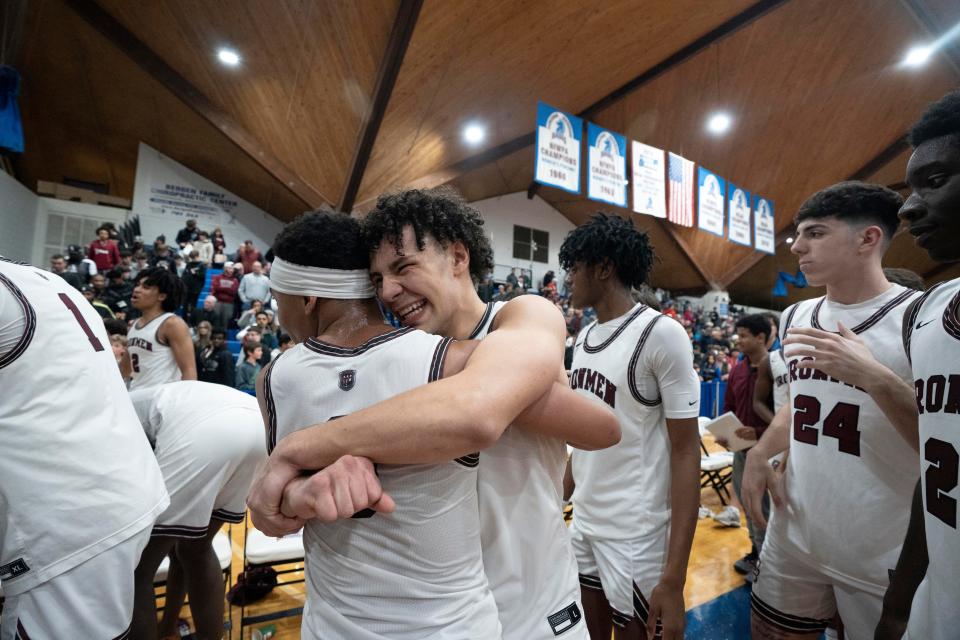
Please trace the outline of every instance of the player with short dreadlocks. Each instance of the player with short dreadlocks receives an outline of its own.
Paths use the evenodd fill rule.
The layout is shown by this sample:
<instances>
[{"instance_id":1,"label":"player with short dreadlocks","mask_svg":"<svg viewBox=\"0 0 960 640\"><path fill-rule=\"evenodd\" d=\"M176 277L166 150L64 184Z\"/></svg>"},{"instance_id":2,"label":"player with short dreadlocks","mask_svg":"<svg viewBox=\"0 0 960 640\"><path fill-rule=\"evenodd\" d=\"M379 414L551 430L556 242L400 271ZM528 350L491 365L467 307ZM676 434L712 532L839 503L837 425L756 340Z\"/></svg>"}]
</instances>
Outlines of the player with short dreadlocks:
<instances>
[{"instance_id":1,"label":"player with short dreadlocks","mask_svg":"<svg viewBox=\"0 0 960 640\"><path fill-rule=\"evenodd\" d=\"M683 326L641 302L634 305L630 290L645 284L655 256L648 237L626 219L601 213L568 234L560 250L560 265L567 271L573 307L594 307L598 319L583 329L575 342L570 387L611 407L620 420L623 437L618 445L599 451L574 451L571 457L574 511L571 533L579 567L581 594L591 638L609 638L615 625L615 638L653 638L662 625L663 638L683 638L684 618L683 588L699 505L699 380L692 367L692 348Z\"/></svg>"}]
</instances>

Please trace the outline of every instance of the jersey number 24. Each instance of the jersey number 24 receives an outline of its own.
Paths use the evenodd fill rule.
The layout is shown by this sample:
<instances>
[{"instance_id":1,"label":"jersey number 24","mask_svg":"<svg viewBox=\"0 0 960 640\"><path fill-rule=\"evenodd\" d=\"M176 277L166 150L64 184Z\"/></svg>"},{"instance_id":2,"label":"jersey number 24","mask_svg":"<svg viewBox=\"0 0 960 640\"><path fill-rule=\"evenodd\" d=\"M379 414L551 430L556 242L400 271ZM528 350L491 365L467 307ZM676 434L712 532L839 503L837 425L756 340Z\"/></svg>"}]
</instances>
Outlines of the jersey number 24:
<instances>
[{"instance_id":1,"label":"jersey number 24","mask_svg":"<svg viewBox=\"0 0 960 640\"><path fill-rule=\"evenodd\" d=\"M823 420L822 435L837 438L840 452L860 457L860 433L858 423L860 406L839 401ZM799 395L794 399L793 436L796 441L818 446L820 432L814 425L820 422L822 410L820 401L815 396Z\"/></svg>"}]
</instances>

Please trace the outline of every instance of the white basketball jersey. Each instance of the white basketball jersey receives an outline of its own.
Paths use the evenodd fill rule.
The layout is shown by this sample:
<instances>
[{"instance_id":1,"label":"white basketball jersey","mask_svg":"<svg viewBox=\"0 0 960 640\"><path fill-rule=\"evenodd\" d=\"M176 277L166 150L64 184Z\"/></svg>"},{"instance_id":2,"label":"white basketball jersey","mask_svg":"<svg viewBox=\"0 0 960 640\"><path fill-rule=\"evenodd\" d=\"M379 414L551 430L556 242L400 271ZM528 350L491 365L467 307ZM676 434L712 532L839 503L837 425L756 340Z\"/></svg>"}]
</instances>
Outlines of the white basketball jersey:
<instances>
[{"instance_id":1,"label":"white basketball jersey","mask_svg":"<svg viewBox=\"0 0 960 640\"><path fill-rule=\"evenodd\" d=\"M956 320L960 305L960 279L956 279L929 290L904 320L904 331L906 346L911 357L919 419L921 470L925 515L925 529L929 563L925 577L914 597L908 629L910 639L946 640L956 638L960 630L960 537L958 533L958 469L960 465L960 323Z\"/></svg>"},{"instance_id":2,"label":"white basketball jersey","mask_svg":"<svg viewBox=\"0 0 960 640\"><path fill-rule=\"evenodd\" d=\"M312 521L304 529L308 595L302 630L305 638L362 640L378 638L431 639L498 638L500 628L496 607L483 570L477 497L477 454L434 465L376 465L383 489L396 500L397 510L389 515L364 511L350 519L327 524ZM356 348L345 348L311 339L280 355L265 373L265 391L268 410L268 448L293 431L355 412L440 377L449 340L407 328L381 335Z\"/></svg>"},{"instance_id":3,"label":"white basketball jersey","mask_svg":"<svg viewBox=\"0 0 960 640\"><path fill-rule=\"evenodd\" d=\"M162 323L175 314L168 311L155 318L139 329L140 320L134 323L127 336L127 349L131 359L132 375L129 390L143 389L181 380L182 375L171 348L161 343L157 337L157 333Z\"/></svg>"},{"instance_id":4,"label":"white basketball jersey","mask_svg":"<svg viewBox=\"0 0 960 640\"><path fill-rule=\"evenodd\" d=\"M774 407L774 415L778 412L782 406L788 403L790 398L789 391L789 382L787 364L780 349L768 352L769 361L772 378L773 397Z\"/></svg>"},{"instance_id":5,"label":"white basketball jersey","mask_svg":"<svg viewBox=\"0 0 960 640\"><path fill-rule=\"evenodd\" d=\"M527 432L511 426L506 429L496 444L480 453L479 492L484 567L498 607L505 640L528 640L551 639L562 632L566 638L589 638L583 621L576 561L562 514L562 480L567 458L566 445L563 441ZM469 338L480 339L486 336L497 314L508 302L488 303L486 312Z\"/></svg>"},{"instance_id":6,"label":"white basketball jersey","mask_svg":"<svg viewBox=\"0 0 960 640\"><path fill-rule=\"evenodd\" d=\"M576 341L569 384L580 393L610 406L619 418L622 434L620 442L612 447L595 451L574 450L572 454L574 521L577 530L587 535L607 540L636 540L667 537L670 520L670 443L666 418L696 418L699 413L700 382L692 366L693 358L690 340L681 324L642 304L638 304L626 314L602 324L594 322L582 330Z\"/></svg>"},{"instance_id":7,"label":"white basketball jersey","mask_svg":"<svg viewBox=\"0 0 960 640\"><path fill-rule=\"evenodd\" d=\"M169 503L158 465L129 400L101 318L82 295L61 278L33 267L0 261L0 328L22 322L23 329L12 348L0 353L0 444L4 456L0 468L0 578L6 596L20 594L72 568L147 528Z\"/></svg>"},{"instance_id":8,"label":"white basketball jersey","mask_svg":"<svg viewBox=\"0 0 960 640\"><path fill-rule=\"evenodd\" d=\"M778 543L833 578L881 597L889 581L888 574L896 565L908 522L918 458L865 391L813 369L801 369L789 346L785 350L793 415L786 484L788 509L773 511L768 535L775 535ZM893 284L886 292L870 300L849 306L832 302L823 297L798 303L785 312L784 336L788 337L793 329L806 326L835 332L839 321L859 336L878 360L904 380L910 380L910 366L902 345L901 323L908 304L918 293Z\"/></svg>"}]
</instances>

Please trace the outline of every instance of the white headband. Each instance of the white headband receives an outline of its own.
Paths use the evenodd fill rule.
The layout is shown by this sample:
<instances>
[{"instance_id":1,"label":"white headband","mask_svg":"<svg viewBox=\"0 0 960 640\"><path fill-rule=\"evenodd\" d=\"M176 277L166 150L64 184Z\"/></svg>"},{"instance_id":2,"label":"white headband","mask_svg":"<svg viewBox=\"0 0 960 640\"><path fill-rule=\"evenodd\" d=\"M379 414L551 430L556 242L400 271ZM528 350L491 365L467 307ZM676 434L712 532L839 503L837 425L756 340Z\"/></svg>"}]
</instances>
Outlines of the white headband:
<instances>
[{"instance_id":1,"label":"white headband","mask_svg":"<svg viewBox=\"0 0 960 640\"><path fill-rule=\"evenodd\" d=\"M273 261L270 271L271 288L278 292L293 295L311 296L330 299L359 299L372 298L375 294L368 270L364 269L352 270L342 270L304 266L286 262L277 256Z\"/></svg>"}]
</instances>

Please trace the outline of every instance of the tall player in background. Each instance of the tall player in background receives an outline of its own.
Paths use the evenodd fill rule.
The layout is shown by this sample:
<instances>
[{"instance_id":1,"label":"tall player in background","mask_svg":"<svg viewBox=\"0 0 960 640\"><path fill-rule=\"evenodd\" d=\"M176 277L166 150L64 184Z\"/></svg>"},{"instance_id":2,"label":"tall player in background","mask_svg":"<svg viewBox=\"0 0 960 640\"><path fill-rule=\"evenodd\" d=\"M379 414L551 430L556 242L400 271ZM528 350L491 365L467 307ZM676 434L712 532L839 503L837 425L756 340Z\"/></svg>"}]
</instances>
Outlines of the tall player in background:
<instances>
[{"instance_id":1,"label":"tall player in background","mask_svg":"<svg viewBox=\"0 0 960 640\"><path fill-rule=\"evenodd\" d=\"M130 390L147 388L174 381L197 379L195 354L188 327L184 321L174 313L182 304L185 288L183 283L175 272L155 266L138 274L130 303L142 314L130 329L127 336L128 341L127 350L129 357L120 367L124 377L130 378Z\"/></svg>"},{"instance_id":2,"label":"tall player in background","mask_svg":"<svg viewBox=\"0 0 960 640\"><path fill-rule=\"evenodd\" d=\"M0 574L5 598L0 633L2 640L21 638L126 638L132 617L134 571L154 521L169 503L160 470L141 428L120 376L103 322L77 290L58 277L34 268L0 260L0 440L4 457L0 469Z\"/></svg>"},{"instance_id":3,"label":"tall player in background","mask_svg":"<svg viewBox=\"0 0 960 640\"><path fill-rule=\"evenodd\" d=\"M268 518L279 509L279 490L302 468L319 468L349 453L388 463L428 463L483 449L478 477L484 567L496 600L505 639L552 640L559 631L572 638L588 638L581 612L575 562L561 512L560 491L566 455L564 440L589 449L615 445L621 434L606 421L547 420L533 431L507 427L527 407L554 387L567 384L561 366L566 332L561 314L548 301L536 296L522 296L507 303L483 304L473 284L493 268L492 252L478 213L450 191L410 191L382 197L367 219L366 230L373 252L371 273L382 303L406 325L455 338L485 338L462 374L420 388L327 425L296 432L278 444L262 480L252 493L250 505Z\"/></svg>"},{"instance_id":4,"label":"tall player in background","mask_svg":"<svg viewBox=\"0 0 960 640\"><path fill-rule=\"evenodd\" d=\"M758 523L765 521L759 505L766 488L771 486L775 506L769 525L752 594L752 625L754 638L804 638L818 635L838 611L848 637L857 640L871 636L881 614L881 602L905 532L917 461L916 453L898 433L885 414L915 410L888 391L905 386L910 367L900 342L900 327L908 302L919 294L886 281L880 262L899 223L896 215L902 201L899 195L881 186L852 182L834 185L811 196L797 213L798 235L791 248L810 284L827 287L827 296L795 304L784 311L782 329L789 375L790 400L748 455L742 490L745 505ZM879 378L833 377L817 368L821 355L814 349L789 343L792 336L804 334L809 328L852 336L874 350L891 372ZM784 477L786 499L768 459L790 446Z\"/></svg>"},{"instance_id":5,"label":"tall player in background","mask_svg":"<svg viewBox=\"0 0 960 640\"><path fill-rule=\"evenodd\" d=\"M609 638L614 624L616 639L653 638L660 623L664 640L682 639L685 620L683 592L699 503L700 454L698 425L700 384L694 369L691 342L681 324L641 303L634 304L630 290L644 286L655 255L646 235L624 218L599 214L569 233L559 252L560 264L568 273L572 307L594 307L598 319L579 332L575 345L569 385L584 395L610 406L621 420L622 438L618 445L599 451L574 450L571 457L574 507L571 534L580 572L581 596L592 638Z\"/></svg>"}]
</instances>

